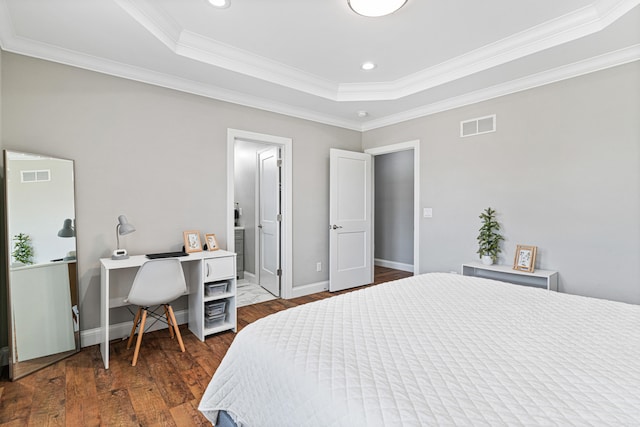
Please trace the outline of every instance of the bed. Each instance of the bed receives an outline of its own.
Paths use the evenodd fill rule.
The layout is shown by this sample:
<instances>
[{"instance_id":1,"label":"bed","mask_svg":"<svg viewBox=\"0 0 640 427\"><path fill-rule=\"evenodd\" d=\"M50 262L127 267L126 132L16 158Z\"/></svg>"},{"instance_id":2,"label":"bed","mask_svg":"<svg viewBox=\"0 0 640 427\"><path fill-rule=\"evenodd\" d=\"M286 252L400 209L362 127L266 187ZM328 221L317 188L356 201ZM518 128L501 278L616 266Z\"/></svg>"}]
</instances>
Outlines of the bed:
<instances>
[{"instance_id":1,"label":"bed","mask_svg":"<svg viewBox=\"0 0 640 427\"><path fill-rule=\"evenodd\" d=\"M214 424L219 414L241 426L414 426L437 425L640 425L640 306L554 292L480 278L441 273L431 273L387 283L289 309L257 321L240 331L207 387L198 409Z\"/></svg>"}]
</instances>

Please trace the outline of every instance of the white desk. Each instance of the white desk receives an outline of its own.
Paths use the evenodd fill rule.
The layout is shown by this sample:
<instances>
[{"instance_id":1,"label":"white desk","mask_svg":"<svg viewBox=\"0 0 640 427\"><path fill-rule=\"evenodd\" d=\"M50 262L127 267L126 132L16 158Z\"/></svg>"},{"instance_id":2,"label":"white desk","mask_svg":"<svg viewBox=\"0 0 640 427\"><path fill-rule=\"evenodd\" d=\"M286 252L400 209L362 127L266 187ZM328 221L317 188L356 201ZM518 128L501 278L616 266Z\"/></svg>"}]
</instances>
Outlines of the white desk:
<instances>
[{"instance_id":1,"label":"white desk","mask_svg":"<svg viewBox=\"0 0 640 427\"><path fill-rule=\"evenodd\" d=\"M209 334L231 329L235 332L237 328L236 313L236 304L235 253L219 250L193 253L178 259L182 262L189 297L189 328L202 340ZM132 284L132 280L123 280L127 283L113 283L113 273L117 270L130 269L133 276L138 268L148 260L145 255L136 255L124 260L113 260L109 258L100 259L101 267L101 303L100 308L101 330L101 337L100 348L105 368L109 369L109 346L110 336L109 309L126 305L124 301ZM227 319L224 323L213 328L204 327L204 283L218 280L228 280L230 285L226 293L219 297L226 300Z\"/></svg>"}]
</instances>

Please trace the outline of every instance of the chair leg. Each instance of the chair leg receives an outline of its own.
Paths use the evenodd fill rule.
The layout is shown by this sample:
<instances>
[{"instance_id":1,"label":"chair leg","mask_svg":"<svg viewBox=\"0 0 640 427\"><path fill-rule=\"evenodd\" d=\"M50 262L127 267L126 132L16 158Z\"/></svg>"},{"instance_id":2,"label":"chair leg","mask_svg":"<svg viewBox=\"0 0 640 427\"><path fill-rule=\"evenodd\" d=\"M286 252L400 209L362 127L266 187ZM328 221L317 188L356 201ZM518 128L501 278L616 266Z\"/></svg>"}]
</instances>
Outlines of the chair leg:
<instances>
[{"instance_id":1,"label":"chair leg","mask_svg":"<svg viewBox=\"0 0 640 427\"><path fill-rule=\"evenodd\" d=\"M142 309L142 317L140 323L139 331L133 358L132 365L132 366L136 366L137 360L142 339L144 332L144 328L147 315L147 311L146 309Z\"/></svg>"},{"instance_id":2,"label":"chair leg","mask_svg":"<svg viewBox=\"0 0 640 427\"><path fill-rule=\"evenodd\" d=\"M171 305L167 305L168 310L172 321L171 324L173 325L175 332L177 338L182 352L185 352L185 348L183 342L177 322L172 308Z\"/></svg>"},{"instance_id":3,"label":"chair leg","mask_svg":"<svg viewBox=\"0 0 640 427\"><path fill-rule=\"evenodd\" d=\"M138 310L135 316L133 323L133 325L126 348L129 349L131 346L135 332L139 322L142 309L141 307L138 307Z\"/></svg>"},{"instance_id":4,"label":"chair leg","mask_svg":"<svg viewBox=\"0 0 640 427\"><path fill-rule=\"evenodd\" d=\"M163 305L166 318L171 339L173 339L175 334L174 335L174 330L172 326L172 324L169 313L167 307L169 305L165 304Z\"/></svg>"}]
</instances>

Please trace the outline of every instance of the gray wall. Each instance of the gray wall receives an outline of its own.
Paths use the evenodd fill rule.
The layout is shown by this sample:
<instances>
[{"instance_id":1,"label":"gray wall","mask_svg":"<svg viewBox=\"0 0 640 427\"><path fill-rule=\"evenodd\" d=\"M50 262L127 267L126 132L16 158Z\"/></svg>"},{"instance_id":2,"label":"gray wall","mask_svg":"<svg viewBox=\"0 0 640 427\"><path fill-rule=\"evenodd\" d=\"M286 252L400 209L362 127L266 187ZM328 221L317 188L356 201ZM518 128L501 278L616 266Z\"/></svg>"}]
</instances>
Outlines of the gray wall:
<instances>
[{"instance_id":1,"label":"gray wall","mask_svg":"<svg viewBox=\"0 0 640 427\"><path fill-rule=\"evenodd\" d=\"M413 245L414 221L413 217L414 181L414 150L408 150L374 156L375 184L375 207L374 211L375 225L375 246L374 257L381 260L413 265L414 258Z\"/></svg>"},{"instance_id":2,"label":"gray wall","mask_svg":"<svg viewBox=\"0 0 640 427\"><path fill-rule=\"evenodd\" d=\"M459 270L461 263L475 258L478 215L487 205L497 209L506 239L500 263L510 264L517 243L539 246L538 267L560 270L560 291L640 303L640 78L640 62L634 63L512 95L380 129L360 133L187 94L2 51L0 72L1 148L59 156L76 160L78 259L83 330L99 325L99 258L108 256L115 246L116 215L125 213L138 230L121 241L131 254L179 249L183 230L192 229L216 233L223 248L227 242L223 204L226 199L226 128L232 128L293 138L293 286L327 281L327 271L315 272L315 262L328 263L328 154L330 146L353 151L417 139L421 141L421 206L434 208L434 218L421 220L421 272ZM498 132L464 139L458 137L459 121L494 113L498 115Z\"/></svg>"},{"instance_id":3,"label":"gray wall","mask_svg":"<svg viewBox=\"0 0 640 427\"><path fill-rule=\"evenodd\" d=\"M537 268L558 270L560 274L560 291L640 304L640 61L626 65L364 133L363 149L417 139L421 140L421 207L433 207L433 218L421 218L420 267L422 272L460 270L460 263L476 260L476 238L480 224L478 216L487 206L496 208L505 239L499 263L512 265L516 244L538 245ZM497 132L466 138L459 138L459 121L497 113Z\"/></svg>"},{"instance_id":4,"label":"gray wall","mask_svg":"<svg viewBox=\"0 0 640 427\"><path fill-rule=\"evenodd\" d=\"M330 147L361 151L361 133L166 89L14 54L2 52L2 148L52 155L75 160L76 169L78 261L82 323L82 330L98 327L99 323L99 258L108 256L115 247L115 228L118 214L125 214L138 231L121 239L121 243L132 255L179 249L182 245L182 231L191 229L216 233L222 248L227 246L225 201L227 180L226 165L227 128L231 128L293 138L293 284L297 286L328 280L328 272L315 272L315 262L328 263L328 163ZM131 319L129 313L113 313L114 322Z\"/></svg>"}]
</instances>

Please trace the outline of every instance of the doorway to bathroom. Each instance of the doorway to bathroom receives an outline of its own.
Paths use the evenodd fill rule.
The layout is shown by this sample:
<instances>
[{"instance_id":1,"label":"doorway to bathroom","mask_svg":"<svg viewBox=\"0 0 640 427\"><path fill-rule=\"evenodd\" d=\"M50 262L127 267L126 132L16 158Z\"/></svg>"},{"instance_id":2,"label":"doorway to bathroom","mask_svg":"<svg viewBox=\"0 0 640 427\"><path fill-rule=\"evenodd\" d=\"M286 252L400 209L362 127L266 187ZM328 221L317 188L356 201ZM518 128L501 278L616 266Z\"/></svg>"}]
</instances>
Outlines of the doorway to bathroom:
<instances>
[{"instance_id":1,"label":"doorway to bathroom","mask_svg":"<svg viewBox=\"0 0 640 427\"><path fill-rule=\"evenodd\" d=\"M238 277L238 306L253 304L280 297L285 298L291 293L291 228L290 224L291 204L290 184L291 170L290 162L291 140L287 138L229 129L229 167L228 204L230 211L229 239L229 243L233 242L233 250L237 253Z\"/></svg>"}]
</instances>

